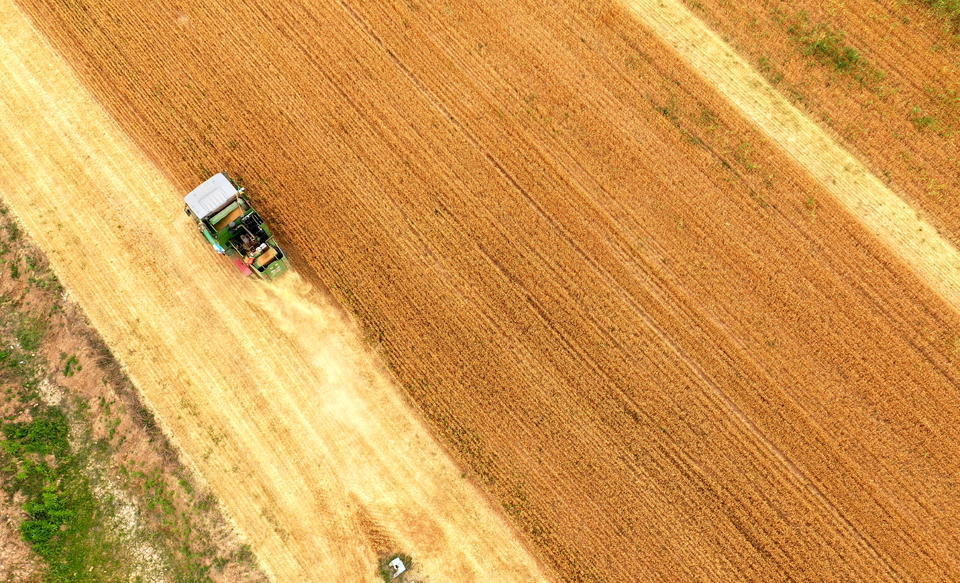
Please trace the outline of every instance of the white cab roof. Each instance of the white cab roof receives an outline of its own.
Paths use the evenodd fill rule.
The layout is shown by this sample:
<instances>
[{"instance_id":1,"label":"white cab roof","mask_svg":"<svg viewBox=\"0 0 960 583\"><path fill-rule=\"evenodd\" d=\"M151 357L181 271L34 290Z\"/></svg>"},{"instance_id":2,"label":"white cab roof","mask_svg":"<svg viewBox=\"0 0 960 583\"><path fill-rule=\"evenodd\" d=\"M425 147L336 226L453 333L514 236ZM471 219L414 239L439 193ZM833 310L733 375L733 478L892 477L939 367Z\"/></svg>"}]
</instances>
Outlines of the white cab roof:
<instances>
[{"instance_id":1,"label":"white cab roof","mask_svg":"<svg viewBox=\"0 0 960 583\"><path fill-rule=\"evenodd\" d=\"M207 180L188 194L184 199L186 204L197 217L203 219L219 210L235 198L239 191L233 185L224 173L218 173Z\"/></svg>"}]
</instances>

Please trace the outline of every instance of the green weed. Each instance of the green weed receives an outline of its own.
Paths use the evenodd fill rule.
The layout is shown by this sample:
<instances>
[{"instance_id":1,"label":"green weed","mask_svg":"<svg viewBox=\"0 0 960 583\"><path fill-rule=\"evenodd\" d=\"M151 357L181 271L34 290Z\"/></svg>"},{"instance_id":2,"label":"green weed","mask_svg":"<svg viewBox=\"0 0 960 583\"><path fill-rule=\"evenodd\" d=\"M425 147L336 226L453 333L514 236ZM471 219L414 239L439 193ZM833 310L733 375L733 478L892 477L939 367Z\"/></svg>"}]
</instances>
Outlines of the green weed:
<instances>
[{"instance_id":1,"label":"green weed","mask_svg":"<svg viewBox=\"0 0 960 583\"><path fill-rule=\"evenodd\" d=\"M662 115L673 122L677 124L677 116L676 112L677 104L675 96L671 96L666 104L662 105L654 105L654 108Z\"/></svg>"},{"instance_id":2,"label":"green weed","mask_svg":"<svg viewBox=\"0 0 960 583\"><path fill-rule=\"evenodd\" d=\"M28 282L32 285L40 289L47 291L58 293L63 290L58 278L51 272L45 271L35 276L30 276Z\"/></svg>"},{"instance_id":3,"label":"green weed","mask_svg":"<svg viewBox=\"0 0 960 583\"><path fill-rule=\"evenodd\" d=\"M87 459L87 453L72 451L68 441L69 430L66 414L59 408L49 407L33 410L33 419L27 422L4 423L2 427L3 441L0 457L9 492L19 491L27 498L23 508L27 516L21 526L21 536L46 563L45 583L92 583L105 580L112 580L116 562L108 535L101 525L100 508L84 471ZM55 461L50 465L46 461L51 454Z\"/></svg>"},{"instance_id":4,"label":"green weed","mask_svg":"<svg viewBox=\"0 0 960 583\"><path fill-rule=\"evenodd\" d=\"M861 63L861 58L858 52L854 48L844 44L842 33L838 33L823 26L818 26L806 35L802 40L806 44L805 53L809 55L813 55L832 64L838 71L847 72L852 70Z\"/></svg>"},{"instance_id":5,"label":"green weed","mask_svg":"<svg viewBox=\"0 0 960 583\"><path fill-rule=\"evenodd\" d=\"M45 320L39 318L28 316L23 316L15 332L15 336L22 349L28 352L34 352L39 349L41 343L46 330L47 324Z\"/></svg>"},{"instance_id":6,"label":"green weed","mask_svg":"<svg viewBox=\"0 0 960 583\"><path fill-rule=\"evenodd\" d=\"M5 423L2 427L2 433L4 437L3 447L7 452L16 456L29 453L44 455L50 454L63 455L68 449L67 437L69 432L66 417L59 408L44 408L36 411L32 420L28 422Z\"/></svg>"},{"instance_id":7,"label":"green weed","mask_svg":"<svg viewBox=\"0 0 960 583\"><path fill-rule=\"evenodd\" d=\"M924 113L922 109L918 107L911 108L911 121L916 128L921 131L927 129L937 130L939 125L936 119L933 117Z\"/></svg>"},{"instance_id":8,"label":"green weed","mask_svg":"<svg viewBox=\"0 0 960 583\"><path fill-rule=\"evenodd\" d=\"M11 221L8 221L5 226L8 234L7 240L12 243L18 241L21 237L21 232L17 224Z\"/></svg>"},{"instance_id":9,"label":"green weed","mask_svg":"<svg viewBox=\"0 0 960 583\"><path fill-rule=\"evenodd\" d=\"M803 11L789 17L780 13L778 21L787 24L787 33L803 46L803 54L813 57L819 62L833 67L837 72L851 76L863 85L871 85L885 78L885 74L870 64L856 49L845 42L845 34L841 31L835 30L824 24L811 22L807 14Z\"/></svg>"},{"instance_id":10,"label":"green weed","mask_svg":"<svg viewBox=\"0 0 960 583\"><path fill-rule=\"evenodd\" d=\"M698 119L698 123L712 129L718 125L717 116L713 111L706 107L702 107L700 111Z\"/></svg>"},{"instance_id":11,"label":"green weed","mask_svg":"<svg viewBox=\"0 0 960 583\"><path fill-rule=\"evenodd\" d=\"M54 485L46 485L43 490L40 497L25 504L24 509L29 518L21 524L21 532L25 540L36 550L41 554L50 549L51 539L59 533L62 526L71 520L74 516L74 512L69 509L62 495Z\"/></svg>"},{"instance_id":12,"label":"green weed","mask_svg":"<svg viewBox=\"0 0 960 583\"><path fill-rule=\"evenodd\" d=\"M783 80L784 74L775 68L767 57L761 57L758 62L758 69L768 80L773 85L777 85Z\"/></svg>"},{"instance_id":13,"label":"green weed","mask_svg":"<svg viewBox=\"0 0 960 583\"><path fill-rule=\"evenodd\" d=\"M63 376L68 377L72 377L78 372L82 370L82 366L79 362L77 355L70 355L68 358L66 354L61 354L61 359L65 359L63 370Z\"/></svg>"},{"instance_id":14,"label":"green weed","mask_svg":"<svg viewBox=\"0 0 960 583\"><path fill-rule=\"evenodd\" d=\"M925 0L926 3L939 14L947 18L955 26L960 26L960 0Z\"/></svg>"},{"instance_id":15,"label":"green weed","mask_svg":"<svg viewBox=\"0 0 960 583\"><path fill-rule=\"evenodd\" d=\"M108 431L107 441L112 441L115 436L118 427L121 422L121 418L114 418L109 422L107 427Z\"/></svg>"}]
</instances>

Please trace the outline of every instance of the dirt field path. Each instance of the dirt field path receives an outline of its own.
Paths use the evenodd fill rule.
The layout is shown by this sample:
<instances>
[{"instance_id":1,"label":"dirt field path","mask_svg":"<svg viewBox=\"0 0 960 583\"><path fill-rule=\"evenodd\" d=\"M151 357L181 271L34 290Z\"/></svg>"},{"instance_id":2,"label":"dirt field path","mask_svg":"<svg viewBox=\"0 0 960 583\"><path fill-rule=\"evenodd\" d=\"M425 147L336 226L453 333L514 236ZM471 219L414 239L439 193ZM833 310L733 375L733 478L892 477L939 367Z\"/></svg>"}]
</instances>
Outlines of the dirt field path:
<instances>
[{"instance_id":1,"label":"dirt field path","mask_svg":"<svg viewBox=\"0 0 960 583\"><path fill-rule=\"evenodd\" d=\"M929 286L960 310L960 252L930 224L921 218L915 210L874 175L858 160L836 142L816 123L796 108L714 32L677 0L622 0L637 18L672 46L694 67L764 132L803 166L855 216L920 275Z\"/></svg>"},{"instance_id":2,"label":"dirt field path","mask_svg":"<svg viewBox=\"0 0 960 583\"><path fill-rule=\"evenodd\" d=\"M203 245L187 218L171 202L179 195L96 104L69 69L10 1L0 6L0 193L47 253L59 276L123 363L173 438L210 484L276 581L376 581L376 553L402 551L413 556L425 581L543 581L547 579L517 543L511 531L422 428L334 309L294 274L271 287L242 280Z\"/></svg>"}]
</instances>

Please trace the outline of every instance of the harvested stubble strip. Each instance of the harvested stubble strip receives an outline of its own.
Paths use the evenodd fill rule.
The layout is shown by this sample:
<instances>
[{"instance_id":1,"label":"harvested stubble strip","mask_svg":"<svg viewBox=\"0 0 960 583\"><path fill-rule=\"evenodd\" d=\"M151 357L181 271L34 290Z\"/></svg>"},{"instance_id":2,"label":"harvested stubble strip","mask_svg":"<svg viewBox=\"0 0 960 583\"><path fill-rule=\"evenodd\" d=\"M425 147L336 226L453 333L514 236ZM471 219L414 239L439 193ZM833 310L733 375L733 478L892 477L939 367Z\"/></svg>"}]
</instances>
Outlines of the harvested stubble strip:
<instances>
[{"instance_id":1,"label":"harvested stubble strip","mask_svg":"<svg viewBox=\"0 0 960 583\"><path fill-rule=\"evenodd\" d=\"M726 2L718 0L698 0L685 3L694 14L730 42L737 52L769 77L778 79L777 88L839 139L841 143L910 203L954 245L960 243L960 207L949 193L960 191L960 51L960 41L939 15L923 2L876 2L869 0L853 0L838 4L807 0L765 0L759 3ZM884 74L881 82L865 85L849 82L849 76L829 66L821 66L790 33L790 23L804 16L809 23L836 31L862 58Z\"/></svg>"}]
</instances>

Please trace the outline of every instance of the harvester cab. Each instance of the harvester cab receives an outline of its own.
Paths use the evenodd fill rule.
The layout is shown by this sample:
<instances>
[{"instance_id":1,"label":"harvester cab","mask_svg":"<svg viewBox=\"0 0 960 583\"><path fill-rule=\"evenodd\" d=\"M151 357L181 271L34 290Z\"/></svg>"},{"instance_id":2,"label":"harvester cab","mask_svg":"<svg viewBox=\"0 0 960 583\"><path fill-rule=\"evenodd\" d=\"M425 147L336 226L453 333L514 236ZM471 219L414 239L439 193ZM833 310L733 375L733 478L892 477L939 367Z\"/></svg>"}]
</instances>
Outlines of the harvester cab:
<instances>
[{"instance_id":1,"label":"harvester cab","mask_svg":"<svg viewBox=\"0 0 960 583\"><path fill-rule=\"evenodd\" d=\"M219 253L233 258L234 262L244 275L254 273L265 279L274 279L288 269L287 258L275 240L272 233L257 211L253 209L244 195L244 189L235 185L225 173L217 173L185 196L185 212L195 220L204 239Z\"/></svg>"}]
</instances>

